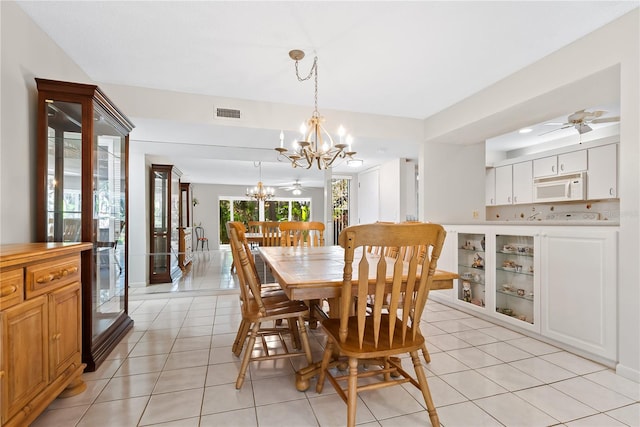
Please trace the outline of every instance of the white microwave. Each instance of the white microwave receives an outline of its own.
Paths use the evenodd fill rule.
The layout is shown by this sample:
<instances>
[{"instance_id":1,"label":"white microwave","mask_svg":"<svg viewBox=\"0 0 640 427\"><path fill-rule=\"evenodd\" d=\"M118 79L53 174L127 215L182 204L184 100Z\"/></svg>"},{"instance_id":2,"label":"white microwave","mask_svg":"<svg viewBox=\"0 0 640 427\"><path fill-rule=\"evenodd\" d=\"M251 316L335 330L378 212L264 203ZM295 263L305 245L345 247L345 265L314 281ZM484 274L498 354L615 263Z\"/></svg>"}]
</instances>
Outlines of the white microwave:
<instances>
[{"instance_id":1,"label":"white microwave","mask_svg":"<svg viewBox=\"0 0 640 427\"><path fill-rule=\"evenodd\" d=\"M566 201L585 200L586 196L585 175L584 171L579 173L534 179L534 202L549 202Z\"/></svg>"}]
</instances>

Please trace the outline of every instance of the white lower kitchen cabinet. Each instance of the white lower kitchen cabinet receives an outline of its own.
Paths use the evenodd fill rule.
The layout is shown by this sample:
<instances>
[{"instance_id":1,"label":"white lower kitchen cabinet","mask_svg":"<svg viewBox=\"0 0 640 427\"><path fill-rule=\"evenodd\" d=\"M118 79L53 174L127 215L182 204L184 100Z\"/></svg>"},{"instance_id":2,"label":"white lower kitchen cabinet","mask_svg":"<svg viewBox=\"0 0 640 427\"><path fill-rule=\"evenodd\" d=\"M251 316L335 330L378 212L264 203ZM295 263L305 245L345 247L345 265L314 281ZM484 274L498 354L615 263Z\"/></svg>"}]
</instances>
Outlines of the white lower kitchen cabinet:
<instances>
[{"instance_id":1,"label":"white lower kitchen cabinet","mask_svg":"<svg viewBox=\"0 0 640 427\"><path fill-rule=\"evenodd\" d=\"M607 359L616 360L617 343L616 336L617 280L617 231L609 230L579 230L572 226L559 229L546 230L541 233L542 277L541 301L542 311L541 333L545 336Z\"/></svg>"},{"instance_id":2,"label":"white lower kitchen cabinet","mask_svg":"<svg viewBox=\"0 0 640 427\"><path fill-rule=\"evenodd\" d=\"M530 332L533 336L546 337L561 347L575 350L600 360L616 361L617 227L562 226L446 225L447 237L439 269L458 272L460 279L455 280L453 291L433 291L428 298L449 305L503 325Z\"/></svg>"}]
</instances>

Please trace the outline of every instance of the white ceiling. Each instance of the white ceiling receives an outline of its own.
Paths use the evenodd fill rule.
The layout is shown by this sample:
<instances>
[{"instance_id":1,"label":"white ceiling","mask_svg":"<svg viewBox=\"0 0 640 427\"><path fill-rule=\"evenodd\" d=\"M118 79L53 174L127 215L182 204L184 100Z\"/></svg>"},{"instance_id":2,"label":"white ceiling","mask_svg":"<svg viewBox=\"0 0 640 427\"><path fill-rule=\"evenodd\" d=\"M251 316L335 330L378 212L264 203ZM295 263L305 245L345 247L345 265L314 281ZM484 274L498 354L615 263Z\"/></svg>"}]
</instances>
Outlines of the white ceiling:
<instances>
[{"instance_id":1,"label":"white ceiling","mask_svg":"<svg viewBox=\"0 0 640 427\"><path fill-rule=\"evenodd\" d=\"M380 2L358 1L353 2L139 1L50 1L42 2L20 1L20 6L94 81L258 101L305 106L311 111L314 85L297 83L288 51L297 47L308 53L300 65L301 75L308 72L314 52L319 58L319 108L422 119L456 103L557 50L639 6L637 1L530 1ZM159 122L151 118L131 117L137 127L131 137L156 134L159 128L171 128L190 147L189 156L179 155L180 166L194 182L221 182L225 177L215 172L224 165L234 178L258 172L237 173L240 168L253 167L252 161L237 164L235 170L226 150L209 145L234 146L248 136L264 142L263 149L271 149L278 143L277 132L236 128L214 131L211 126L193 129L184 124ZM417 157L418 146L392 143L370 148L364 142L356 149L368 168L390 157ZM275 162L263 171L266 182L272 170L276 184L311 178L307 171L294 171ZM149 145L152 154L177 159L175 149L170 143ZM224 143L216 141L215 132L232 132L237 136L227 135ZM207 133L207 144L188 136Z\"/></svg>"}]
</instances>

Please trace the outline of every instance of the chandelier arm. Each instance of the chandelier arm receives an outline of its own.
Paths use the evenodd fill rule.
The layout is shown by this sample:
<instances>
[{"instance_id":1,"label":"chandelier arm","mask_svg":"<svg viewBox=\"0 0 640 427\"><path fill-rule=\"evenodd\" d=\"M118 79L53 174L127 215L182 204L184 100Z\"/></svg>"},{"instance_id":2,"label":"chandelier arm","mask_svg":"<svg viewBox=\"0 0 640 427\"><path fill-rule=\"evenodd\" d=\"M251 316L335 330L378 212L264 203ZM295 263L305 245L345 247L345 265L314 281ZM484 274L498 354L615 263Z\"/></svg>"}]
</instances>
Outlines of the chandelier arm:
<instances>
[{"instance_id":1,"label":"chandelier arm","mask_svg":"<svg viewBox=\"0 0 640 427\"><path fill-rule=\"evenodd\" d=\"M344 155L340 156L340 155L344 153L342 150L338 150L333 157L332 157L330 161L326 163L328 165L326 166L331 166L338 157L344 158Z\"/></svg>"}]
</instances>

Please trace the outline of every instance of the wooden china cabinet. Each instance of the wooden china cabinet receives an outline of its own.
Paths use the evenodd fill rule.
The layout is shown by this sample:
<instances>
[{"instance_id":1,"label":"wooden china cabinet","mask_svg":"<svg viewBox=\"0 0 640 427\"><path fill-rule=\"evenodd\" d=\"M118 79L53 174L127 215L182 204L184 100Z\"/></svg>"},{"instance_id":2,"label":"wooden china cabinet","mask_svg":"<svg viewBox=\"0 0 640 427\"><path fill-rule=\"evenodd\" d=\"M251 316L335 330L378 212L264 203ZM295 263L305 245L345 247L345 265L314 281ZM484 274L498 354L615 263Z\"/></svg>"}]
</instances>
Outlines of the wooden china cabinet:
<instances>
[{"instance_id":1,"label":"wooden china cabinet","mask_svg":"<svg viewBox=\"0 0 640 427\"><path fill-rule=\"evenodd\" d=\"M93 248L81 254L82 294L82 360L87 366L87 371L95 371L134 323L128 315L128 235L127 230L128 208L128 135L134 126L97 86L91 85L41 79L37 78L38 97L37 216L37 240L43 242L91 242Z\"/></svg>"}]
</instances>

